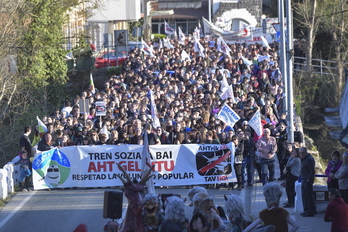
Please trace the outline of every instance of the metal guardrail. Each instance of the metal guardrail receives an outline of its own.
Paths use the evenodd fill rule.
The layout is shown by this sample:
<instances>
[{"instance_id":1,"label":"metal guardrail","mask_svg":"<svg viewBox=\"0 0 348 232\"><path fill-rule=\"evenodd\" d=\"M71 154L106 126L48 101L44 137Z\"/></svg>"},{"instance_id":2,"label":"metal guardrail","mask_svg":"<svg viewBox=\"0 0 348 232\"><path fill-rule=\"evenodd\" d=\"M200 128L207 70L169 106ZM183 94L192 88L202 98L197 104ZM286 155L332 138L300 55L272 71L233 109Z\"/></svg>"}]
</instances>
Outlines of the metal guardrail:
<instances>
[{"instance_id":1,"label":"metal guardrail","mask_svg":"<svg viewBox=\"0 0 348 232\"><path fill-rule=\"evenodd\" d=\"M323 74L328 75L336 75L336 71L337 69L336 65L336 61L324 60L316 59L312 59L312 67L313 73L317 73L323 75ZM305 72L306 68L306 62L307 58L305 57L294 57L294 71L301 72Z\"/></svg>"}]
</instances>

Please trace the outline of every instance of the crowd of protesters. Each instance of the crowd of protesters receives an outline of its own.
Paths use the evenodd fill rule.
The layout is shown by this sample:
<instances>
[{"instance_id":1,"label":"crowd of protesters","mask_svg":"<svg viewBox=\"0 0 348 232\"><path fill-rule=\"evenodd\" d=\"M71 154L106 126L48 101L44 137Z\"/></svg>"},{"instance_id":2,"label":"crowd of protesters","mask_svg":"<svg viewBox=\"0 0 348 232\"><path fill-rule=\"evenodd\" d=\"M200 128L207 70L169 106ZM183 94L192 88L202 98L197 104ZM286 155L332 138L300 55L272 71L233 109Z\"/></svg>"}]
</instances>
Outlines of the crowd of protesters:
<instances>
[{"instance_id":1,"label":"crowd of protesters","mask_svg":"<svg viewBox=\"0 0 348 232\"><path fill-rule=\"evenodd\" d=\"M149 145L172 144L224 144L233 143L236 149L235 153L234 168L236 173L238 190L244 189L244 184L253 185L254 169L258 170L259 180L267 188L274 179L274 156L277 155L281 176L277 179L286 181L288 200L283 207L290 208L294 207L294 183L302 172L310 170L301 166L300 155L305 156L307 153L302 146L302 134L295 129L295 144L287 144L286 116L283 110L284 94L282 84L282 75L279 70L277 45L272 43L270 47L265 47L261 44L227 44L231 50L228 54L218 51L217 40L200 38L200 42L204 48L204 54L195 51L194 41L187 39L183 45L177 40L171 40L172 48L162 48L158 42L150 40L149 44L153 50L152 55L137 48L130 52L128 57L122 66L120 74L112 76L97 90L93 88L84 91L73 99L67 100L61 109L56 109L51 115L42 117L43 122L47 127L47 131L42 137L36 127L34 138L30 146L31 127L26 126L20 141L21 152L26 154L18 161L29 166L26 155L33 156L31 146L40 151L48 150L54 147L60 147L80 145L99 145L144 144L144 132L147 132ZM225 103L241 117L233 126L227 125L217 117L218 113ZM262 137L258 136L248 122L258 110L260 110L264 132ZM221 89L225 77L233 92L234 98L221 99ZM283 210L283 223L279 226L293 225L293 232L299 227L288 217L288 213ZM106 109L105 116L97 116L96 102L105 101ZM149 101L152 92L160 125L154 127L153 105ZM80 113L79 100L89 100L89 113ZM303 216L310 217L315 214L315 202L311 211ZM266 218L261 216L249 229L251 229ZM278 207L280 194L276 201L271 203ZM190 59L182 57L183 51L189 55ZM23 164L23 174L28 169ZM227 187L231 188L235 186L231 182ZM28 189L27 180L24 187ZM328 215L325 220L331 220ZM223 185L215 185L219 188ZM308 195L303 193L304 198Z\"/></svg>"},{"instance_id":2,"label":"crowd of protesters","mask_svg":"<svg viewBox=\"0 0 348 232\"><path fill-rule=\"evenodd\" d=\"M194 41L187 39L183 45L177 40L170 41L173 48L162 47L158 41L150 41L149 45L153 50L151 55L137 48L131 51L122 66L120 74L112 76L103 84L103 88L93 91L89 89L84 91L73 99L67 100L61 109L56 109L51 115L41 118L47 127L47 133L41 141L37 130L31 146L38 145L38 150L46 150L54 146L62 147L75 145L132 144L143 144L143 137L144 127L148 131L149 145L168 144L188 144L192 143L209 144L225 144L234 142L241 156L236 164L240 164L242 173L236 173L239 178L238 185L239 189L243 188L245 183L252 186L254 166L258 170L261 181L261 168L256 159L255 153L257 149L256 144L259 138L248 123L256 111L260 110L261 114L263 127L269 129L272 136L277 138L278 159L283 168L287 162L282 160L286 150L286 116L283 111L283 101L285 96L282 85L282 75L279 70L277 44L266 47L261 44L243 44L233 43L228 45L231 50L228 54L218 51L217 39L200 38L200 42L204 48L204 54L195 51ZM238 114L241 119L232 127L227 125L216 117L221 108L225 103ZM234 98L221 99L221 87L224 76L228 84L232 86ZM148 90L152 91L160 125L153 128L153 120ZM96 116L96 103L103 100L106 105L106 116ZM88 99L90 104L89 113L81 113L78 103L81 99ZM302 143L302 137L295 134L295 141ZM189 59L182 56L183 51L189 55ZM246 170L248 180L244 180L244 172Z\"/></svg>"}]
</instances>

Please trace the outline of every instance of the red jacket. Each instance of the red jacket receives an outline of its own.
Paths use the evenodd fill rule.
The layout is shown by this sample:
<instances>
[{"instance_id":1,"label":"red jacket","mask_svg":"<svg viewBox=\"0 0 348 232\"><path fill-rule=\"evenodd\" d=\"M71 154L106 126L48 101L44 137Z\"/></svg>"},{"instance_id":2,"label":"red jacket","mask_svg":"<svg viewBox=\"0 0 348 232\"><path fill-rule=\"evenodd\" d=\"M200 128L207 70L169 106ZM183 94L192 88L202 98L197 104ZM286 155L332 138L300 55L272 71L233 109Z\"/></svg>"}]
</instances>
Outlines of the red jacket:
<instances>
[{"instance_id":1,"label":"red jacket","mask_svg":"<svg viewBox=\"0 0 348 232\"><path fill-rule=\"evenodd\" d=\"M329 203L326 209L324 220L326 222L332 222L331 231L332 232L347 232L348 230L348 206L341 197L336 197L333 201Z\"/></svg>"}]
</instances>

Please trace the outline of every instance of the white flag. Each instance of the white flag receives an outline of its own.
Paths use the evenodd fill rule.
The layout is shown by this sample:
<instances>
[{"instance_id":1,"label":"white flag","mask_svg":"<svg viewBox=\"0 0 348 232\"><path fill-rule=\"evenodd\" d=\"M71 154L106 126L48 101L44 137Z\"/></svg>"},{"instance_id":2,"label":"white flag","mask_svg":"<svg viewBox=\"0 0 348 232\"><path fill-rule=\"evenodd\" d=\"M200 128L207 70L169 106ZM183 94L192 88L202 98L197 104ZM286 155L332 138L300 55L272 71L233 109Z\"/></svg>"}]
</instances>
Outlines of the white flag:
<instances>
[{"instance_id":1,"label":"white flag","mask_svg":"<svg viewBox=\"0 0 348 232\"><path fill-rule=\"evenodd\" d=\"M229 87L223 89L221 94L220 95L221 99L224 100L230 98L231 98L232 102L232 103L236 103L233 91L233 88L231 84L230 86L227 86Z\"/></svg>"},{"instance_id":2,"label":"white flag","mask_svg":"<svg viewBox=\"0 0 348 232\"><path fill-rule=\"evenodd\" d=\"M193 34L196 40L197 38L199 41L200 37L200 32L198 28L196 27Z\"/></svg>"},{"instance_id":3,"label":"white flag","mask_svg":"<svg viewBox=\"0 0 348 232\"><path fill-rule=\"evenodd\" d=\"M180 27L178 29L179 31L178 35L179 33L178 37L179 43L183 45L185 44L185 35L182 31Z\"/></svg>"},{"instance_id":4,"label":"white flag","mask_svg":"<svg viewBox=\"0 0 348 232\"><path fill-rule=\"evenodd\" d=\"M107 128L107 125L105 124L102 129L101 132L101 133L106 135L106 140L110 139L109 138L109 132Z\"/></svg>"},{"instance_id":5,"label":"white flag","mask_svg":"<svg viewBox=\"0 0 348 232\"><path fill-rule=\"evenodd\" d=\"M38 116L36 116L36 117L38 124L38 132L41 133L46 133L47 131L47 126L42 122Z\"/></svg>"},{"instance_id":6,"label":"white flag","mask_svg":"<svg viewBox=\"0 0 348 232\"><path fill-rule=\"evenodd\" d=\"M148 93L150 97L151 111L151 115L153 120L152 124L154 128L156 128L161 126L159 120L157 116L157 110L153 95L152 90L148 90L150 91Z\"/></svg>"},{"instance_id":7,"label":"white flag","mask_svg":"<svg viewBox=\"0 0 348 232\"><path fill-rule=\"evenodd\" d=\"M261 35L261 39L262 41L263 47L270 48L270 47L267 40L266 41L265 37Z\"/></svg>"},{"instance_id":8,"label":"white flag","mask_svg":"<svg viewBox=\"0 0 348 232\"><path fill-rule=\"evenodd\" d=\"M151 52L152 54L153 52L153 48L151 47L142 39L142 43L145 49Z\"/></svg>"},{"instance_id":9,"label":"white flag","mask_svg":"<svg viewBox=\"0 0 348 232\"><path fill-rule=\"evenodd\" d=\"M191 61L190 57L185 50L182 50L181 55L181 60L185 60L188 59L188 61Z\"/></svg>"},{"instance_id":10,"label":"white flag","mask_svg":"<svg viewBox=\"0 0 348 232\"><path fill-rule=\"evenodd\" d=\"M232 85L229 85L226 78L225 74L224 73L222 79L221 83L221 87L220 89L221 93L220 96L222 100L224 100L230 98L232 99L232 103L236 103L234 96L233 89Z\"/></svg>"},{"instance_id":11,"label":"white flag","mask_svg":"<svg viewBox=\"0 0 348 232\"><path fill-rule=\"evenodd\" d=\"M251 62L253 61L251 61L247 59L243 56L241 56L241 58L246 66L249 68L250 68L250 65L254 64Z\"/></svg>"},{"instance_id":12,"label":"white flag","mask_svg":"<svg viewBox=\"0 0 348 232\"><path fill-rule=\"evenodd\" d=\"M143 39L142 42L142 43L144 47L143 46L142 51L146 53L146 54L152 56L150 57L154 57L153 50Z\"/></svg>"},{"instance_id":13,"label":"white flag","mask_svg":"<svg viewBox=\"0 0 348 232\"><path fill-rule=\"evenodd\" d=\"M149 148L148 137L147 128L145 128L144 135L144 140L142 156L142 174L143 176L145 172L151 168L151 162ZM150 178L146 183L148 193L155 193L153 178Z\"/></svg>"},{"instance_id":14,"label":"white flag","mask_svg":"<svg viewBox=\"0 0 348 232\"><path fill-rule=\"evenodd\" d=\"M217 41L217 47L218 51L219 51L229 56L230 58L230 54L231 50L227 44L225 42L221 36L220 36Z\"/></svg>"},{"instance_id":15,"label":"white flag","mask_svg":"<svg viewBox=\"0 0 348 232\"><path fill-rule=\"evenodd\" d=\"M229 86L228 82L225 75L223 73L222 77L221 86L220 90L223 91L223 89L230 87Z\"/></svg>"},{"instance_id":16,"label":"white flag","mask_svg":"<svg viewBox=\"0 0 348 232\"><path fill-rule=\"evenodd\" d=\"M203 46L202 46L197 38L194 38L194 50L195 52L199 52L199 54L201 57L205 57L204 53L204 49Z\"/></svg>"},{"instance_id":17,"label":"white flag","mask_svg":"<svg viewBox=\"0 0 348 232\"><path fill-rule=\"evenodd\" d=\"M253 116L250 120L249 123L249 124L254 130L258 136L261 136L263 134L263 130L261 122L261 118L260 111L259 109Z\"/></svg>"},{"instance_id":18,"label":"white flag","mask_svg":"<svg viewBox=\"0 0 348 232\"><path fill-rule=\"evenodd\" d=\"M234 111L225 103L219 112L217 116L218 120L219 119L228 125L232 127L233 127L236 122L241 119L240 118L239 115Z\"/></svg>"},{"instance_id":19,"label":"white flag","mask_svg":"<svg viewBox=\"0 0 348 232\"><path fill-rule=\"evenodd\" d=\"M169 49L173 48L175 47L170 43L170 42L169 38L165 39L167 38L163 38L163 43L164 47L171 48Z\"/></svg>"},{"instance_id":20,"label":"white flag","mask_svg":"<svg viewBox=\"0 0 348 232\"><path fill-rule=\"evenodd\" d=\"M175 33L174 29L171 28L166 21L164 21L165 25L165 34L174 34Z\"/></svg>"},{"instance_id":21,"label":"white flag","mask_svg":"<svg viewBox=\"0 0 348 232\"><path fill-rule=\"evenodd\" d=\"M89 88L92 94L95 94L95 88L93 79L92 72L90 72L90 84Z\"/></svg>"}]
</instances>

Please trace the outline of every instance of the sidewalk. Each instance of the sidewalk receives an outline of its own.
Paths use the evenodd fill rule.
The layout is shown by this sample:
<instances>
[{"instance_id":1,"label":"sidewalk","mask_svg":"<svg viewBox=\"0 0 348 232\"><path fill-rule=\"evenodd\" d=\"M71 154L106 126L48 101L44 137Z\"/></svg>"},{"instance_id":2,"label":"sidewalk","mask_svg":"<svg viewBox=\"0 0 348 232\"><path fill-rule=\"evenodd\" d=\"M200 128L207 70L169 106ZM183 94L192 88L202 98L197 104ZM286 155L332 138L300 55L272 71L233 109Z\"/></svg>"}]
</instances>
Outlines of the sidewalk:
<instances>
[{"instance_id":1,"label":"sidewalk","mask_svg":"<svg viewBox=\"0 0 348 232\"><path fill-rule=\"evenodd\" d=\"M317 214L313 217L303 217L299 214L302 212L295 212L294 208L286 208L290 214L292 218L296 221L299 226L298 232L329 232L331 229L331 223L324 222L324 216L326 207L329 202L317 203ZM257 183L252 186L246 186L242 191L241 196L245 195L244 196L244 200L246 212L251 216L253 220L257 220L259 212L267 207L264 199L263 192L263 187L261 183ZM287 200L286 192L284 187L282 187L283 193L280 203L281 207ZM279 166L276 164L275 176L276 178L280 176ZM283 181L276 180L277 183L281 184ZM255 180L258 180L258 177L255 173ZM278 161L275 163L278 164Z\"/></svg>"}]
</instances>

